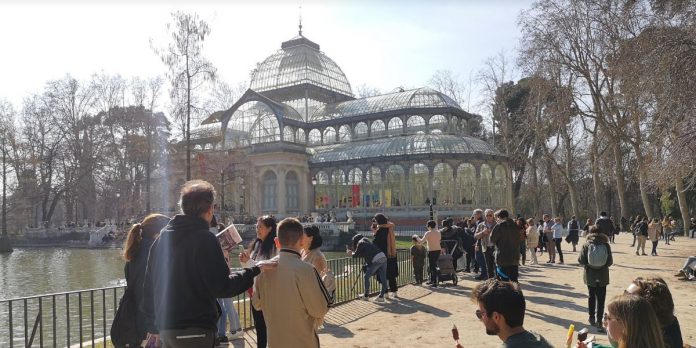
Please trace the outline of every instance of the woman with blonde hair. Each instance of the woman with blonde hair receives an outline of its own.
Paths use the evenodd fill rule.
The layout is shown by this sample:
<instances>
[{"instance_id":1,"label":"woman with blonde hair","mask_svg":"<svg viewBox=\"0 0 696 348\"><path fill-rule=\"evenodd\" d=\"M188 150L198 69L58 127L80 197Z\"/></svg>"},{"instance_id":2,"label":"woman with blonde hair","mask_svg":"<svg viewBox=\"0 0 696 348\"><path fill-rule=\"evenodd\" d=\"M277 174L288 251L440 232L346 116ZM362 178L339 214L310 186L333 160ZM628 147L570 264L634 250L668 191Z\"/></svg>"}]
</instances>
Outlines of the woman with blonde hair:
<instances>
[{"instance_id":1,"label":"woman with blonde hair","mask_svg":"<svg viewBox=\"0 0 696 348\"><path fill-rule=\"evenodd\" d=\"M645 299L639 296L623 294L617 297L612 300L607 307L607 312L603 318L603 324L610 342L612 346L607 346L593 343L592 347L603 348L611 347L624 348L636 348L640 347L661 348L666 348L663 338L663 335L655 313L650 303ZM577 342L576 348L587 348L585 342Z\"/></svg>"},{"instance_id":2,"label":"woman with blonde hair","mask_svg":"<svg viewBox=\"0 0 696 348\"><path fill-rule=\"evenodd\" d=\"M144 323L145 313L141 310L144 299L144 284L146 267L150 248L159 235L160 231L169 223L170 218L164 215L158 214L151 214L144 218L142 222L134 224L128 232L124 247L123 258L126 262L124 271L127 285L132 291L138 314L134 319L139 336L144 339L147 333L145 321Z\"/></svg>"}]
</instances>

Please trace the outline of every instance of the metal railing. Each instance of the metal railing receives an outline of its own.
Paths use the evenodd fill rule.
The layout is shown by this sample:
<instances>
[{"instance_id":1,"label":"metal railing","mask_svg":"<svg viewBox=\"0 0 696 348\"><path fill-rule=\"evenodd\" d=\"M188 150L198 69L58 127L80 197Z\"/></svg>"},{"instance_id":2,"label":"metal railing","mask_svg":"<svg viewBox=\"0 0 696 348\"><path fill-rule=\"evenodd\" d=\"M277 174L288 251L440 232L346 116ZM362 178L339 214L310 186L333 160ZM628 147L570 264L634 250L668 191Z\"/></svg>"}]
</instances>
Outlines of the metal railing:
<instances>
[{"instance_id":1,"label":"metal railing","mask_svg":"<svg viewBox=\"0 0 696 348\"><path fill-rule=\"evenodd\" d=\"M125 290L125 286L107 287L0 300L0 347L106 347L111 324L118 307L118 302ZM353 300L364 292L364 283L362 274L363 258L346 258L328 260L328 265L334 273L336 280L335 304L339 305ZM251 300L245 292L234 298L235 306L243 329L253 328L254 324L251 314ZM398 286L409 284L414 276L409 250L397 250L397 258L399 266ZM370 287L373 294L379 291L380 286L373 276Z\"/></svg>"}]
</instances>

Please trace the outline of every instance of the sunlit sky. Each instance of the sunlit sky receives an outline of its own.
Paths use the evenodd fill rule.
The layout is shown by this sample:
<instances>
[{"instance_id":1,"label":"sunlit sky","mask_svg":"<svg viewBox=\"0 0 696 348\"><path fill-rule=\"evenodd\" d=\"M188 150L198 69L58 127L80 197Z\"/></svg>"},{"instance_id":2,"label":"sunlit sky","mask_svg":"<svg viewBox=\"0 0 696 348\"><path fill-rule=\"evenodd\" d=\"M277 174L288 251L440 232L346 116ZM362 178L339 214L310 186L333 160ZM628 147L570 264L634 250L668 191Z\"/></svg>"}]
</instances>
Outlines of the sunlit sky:
<instances>
[{"instance_id":1,"label":"sunlit sky","mask_svg":"<svg viewBox=\"0 0 696 348\"><path fill-rule=\"evenodd\" d=\"M196 12L209 23L212 31L204 46L204 54L218 69L220 78L232 85L249 80L249 73L255 65L280 48L281 42L296 36L300 4L305 37L321 45L321 49L342 68L354 89L363 84L388 92L397 87L419 87L425 85L436 70L448 69L467 81L482 68L484 60L503 50L512 59L520 36L516 21L521 10L529 6L530 1L295 1L206 1L202 2L164 1L87 2L83 1L18 1L0 2L0 30L2 41L0 56L0 97L9 100L19 110L24 97L41 91L46 81L62 78L67 74L85 80L95 73L120 74L127 78L135 76L146 78L166 74L166 68L151 49L150 38L159 46L167 44L166 23L170 21L170 12L176 10Z\"/></svg>"}]
</instances>

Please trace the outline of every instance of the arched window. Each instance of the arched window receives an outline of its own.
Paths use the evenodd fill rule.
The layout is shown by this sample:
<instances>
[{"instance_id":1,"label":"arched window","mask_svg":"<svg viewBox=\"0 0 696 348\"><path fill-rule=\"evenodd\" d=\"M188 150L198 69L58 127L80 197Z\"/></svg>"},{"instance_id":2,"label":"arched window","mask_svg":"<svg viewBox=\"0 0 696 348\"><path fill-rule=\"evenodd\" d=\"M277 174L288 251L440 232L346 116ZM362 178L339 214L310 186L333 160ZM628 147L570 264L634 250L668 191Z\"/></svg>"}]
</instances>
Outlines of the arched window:
<instances>
[{"instance_id":1,"label":"arched window","mask_svg":"<svg viewBox=\"0 0 696 348\"><path fill-rule=\"evenodd\" d=\"M277 179L276 174L272 170L266 171L262 177L262 207L263 211L275 211L277 208Z\"/></svg>"},{"instance_id":2,"label":"arched window","mask_svg":"<svg viewBox=\"0 0 696 348\"><path fill-rule=\"evenodd\" d=\"M285 142L295 142L295 132L292 127L288 126L285 126L284 128L283 137Z\"/></svg>"},{"instance_id":3,"label":"arched window","mask_svg":"<svg viewBox=\"0 0 696 348\"><path fill-rule=\"evenodd\" d=\"M350 195L348 201L348 206L353 207L357 207L361 206L361 200L362 188L361 186L363 182L362 176L363 174L361 168L355 168L350 171L348 177L348 183L350 187Z\"/></svg>"},{"instance_id":4,"label":"arched window","mask_svg":"<svg viewBox=\"0 0 696 348\"><path fill-rule=\"evenodd\" d=\"M368 133L368 129L367 124L363 122L360 122L355 125L354 131L355 135L354 135L356 139L365 138L366 138Z\"/></svg>"},{"instance_id":5,"label":"arched window","mask_svg":"<svg viewBox=\"0 0 696 348\"><path fill-rule=\"evenodd\" d=\"M253 143L258 143L280 141L280 131L278 120L272 109L266 103L254 101L249 101L240 106L233 114L230 118L228 123L222 123L227 127L223 131L230 147L243 146L247 146Z\"/></svg>"},{"instance_id":6,"label":"arched window","mask_svg":"<svg viewBox=\"0 0 696 348\"><path fill-rule=\"evenodd\" d=\"M301 129L301 128L297 130L296 135L296 142L303 144L306 143L305 134L305 133L304 129Z\"/></svg>"},{"instance_id":7,"label":"arched window","mask_svg":"<svg viewBox=\"0 0 696 348\"><path fill-rule=\"evenodd\" d=\"M459 204L474 204L479 202L474 200L477 196L476 174L474 166L467 163L463 163L458 166L457 171L457 189Z\"/></svg>"},{"instance_id":8,"label":"arched window","mask_svg":"<svg viewBox=\"0 0 696 348\"><path fill-rule=\"evenodd\" d=\"M309 144L312 145L320 145L322 140L322 136L320 131L317 129L312 129L309 133Z\"/></svg>"},{"instance_id":9,"label":"arched window","mask_svg":"<svg viewBox=\"0 0 696 348\"><path fill-rule=\"evenodd\" d=\"M347 125L342 125L339 129L339 142L343 143L347 143L351 141L352 136L350 127Z\"/></svg>"},{"instance_id":10,"label":"arched window","mask_svg":"<svg viewBox=\"0 0 696 348\"><path fill-rule=\"evenodd\" d=\"M289 211L295 211L299 210L299 182L297 174L293 171L289 171L286 175L285 182L286 192L286 209Z\"/></svg>"},{"instance_id":11,"label":"arched window","mask_svg":"<svg viewBox=\"0 0 696 348\"><path fill-rule=\"evenodd\" d=\"M397 206L401 206L406 204L405 199L406 185L404 169L398 165L393 165L387 168L384 186L384 200L386 207Z\"/></svg>"},{"instance_id":12,"label":"arched window","mask_svg":"<svg viewBox=\"0 0 696 348\"><path fill-rule=\"evenodd\" d=\"M363 205L367 207L380 207L383 200L382 184L381 171L378 167L371 167L365 174L364 192L362 199Z\"/></svg>"},{"instance_id":13,"label":"arched window","mask_svg":"<svg viewBox=\"0 0 696 348\"><path fill-rule=\"evenodd\" d=\"M484 207L493 208L492 196L493 182L492 172L491 168L486 164L482 164L480 170L480 181L479 185L480 189L480 202Z\"/></svg>"},{"instance_id":14,"label":"arched window","mask_svg":"<svg viewBox=\"0 0 696 348\"><path fill-rule=\"evenodd\" d=\"M336 202L335 207L342 208L346 207L349 195L348 194L348 187L345 180L345 174L343 170L338 169L333 171L332 174L331 179L334 191L332 196L334 197L333 201Z\"/></svg>"},{"instance_id":15,"label":"arched window","mask_svg":"<svg viewBox=\"0 0 696 348\"><path fill-rule=\"evenodd\" d=\"M503 207L506 205L507 189L507 182L506 177L507 177L505 168L501 165L497 165L495 169L494 184L494 191L495 203L496 207Z\"/></svg>"},{"instance_id":16,"label":"arched window","mask_svg":"<svg viewBox=\"0 0 696 348\"><path fill-rule=\"evenodd\" d=\"M319 171L316 175L317 184L315 188L315 195L316 197L315 208L325 209L329 207L331 203L330 188L330 184L329 175L323 171Z\"/></svg>"},{"instance_id":17,"label":"arched window","mask_svg":"<svg viewBox=\"0 0 696 348\"><path fill-rule=\"evenodd\" d=\"M410 199L409 203L413 206L426 205L432 203L432 197L429 196L428 188L429 176L429 170L427 166L421 163L419 163L412 166L409 171L409 175Z\"/></svg>"},{"instance_id":18,"label":"arched window","mask_svg":"<svg viewBox=\"0 0 696 348\"><path fill-rule=\"evenodd\" d=\"M323 139L323 144L332 144L336 142L336 130L332 127L328 127L324 130Z\"/></svg>"},{"instance_id":19,"label":"arched window","mask_svg":"<svg viewBox=\"0 0 696 348\"><path fill-rule=\"evenodd\" d=\"M398 117L393 117L395 118L390 119L388 125L388 134L393 135L397 135L402 133L403 131L403 124L400 118Z\"/></svg>"},{"instance_id":20,"label":"arched window","mask_svg":"<svg viewBox=\"0 0 696 348\"><path fill-rule=\"evenodd\" d=\"M430 118L429 123L429 127L431 131L431 133L433 133L432 131L438 129L442 132L446 132L448 127L448 123L446 118L442 115L434 115Z\"/></svg>"},{"instance_id":21,"label":"arched window","mask_svg":"<svg viewBox=\"0 0 696 348\"><path fill-rule=\"evenodd\" d=\"M424 118L418 115L413 115L408 118L407 123L407 132L411 134L424 134L426 129L425 125L425 121Z\"/></svg>"},{"instance_id":22,"label":"arched window","mask_svg":"<svg viewBox=\"0 0 696 348\"><path fill-rule=\"evenodd\" d=\"M435 166L433 176L433 195L436 199L437 206L450 206L454 204L454 177L452 168L447 163L440 163Z\"/></svg>"},{"instance_id":23,"label":"arched window","mask_svg":"<svg viewBox=\"0 0 696 348\"><path fill-rule=\"evenodd\" d=\"M375 120L371 125L371 134L373 137L383 135L385 131L385 125L383 121L381 120Z\"/></svg>"}]
</instances>

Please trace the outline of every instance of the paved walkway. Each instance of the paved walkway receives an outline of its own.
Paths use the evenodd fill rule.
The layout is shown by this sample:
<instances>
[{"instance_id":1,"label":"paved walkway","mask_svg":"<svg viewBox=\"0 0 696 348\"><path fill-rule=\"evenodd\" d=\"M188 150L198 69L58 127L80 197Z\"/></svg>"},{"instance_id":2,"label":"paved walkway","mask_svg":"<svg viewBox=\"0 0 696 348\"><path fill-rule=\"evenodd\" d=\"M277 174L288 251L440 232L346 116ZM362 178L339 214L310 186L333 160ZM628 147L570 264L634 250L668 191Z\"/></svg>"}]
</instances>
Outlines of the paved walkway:
<instances>
[{"instance_id":1,"label":"paved walkway","mask_svg":"<svg viewBox=\"0 0 696 348\"><path fill-rule=\"evenodd\" d=\"M445 287L434 289L427 287L407 286L399 290L400 299L383 304L372 302L354 301L330 310L319 336L323 347L354 347L454 347L451 332L452 325L457 324L464 347L497 347L501 344L496 336L487 336L483 327L473 314L477 307L470 300L471 289L476 283L470 274L460 274L464 278L456 287L447 282ZM525 327L539 332L557 347L563 346L568 325L574 323L577 329L587 326L587 290L582 280L582 269L577 263L578 252L566 251L565 256L565 265L546 265L546 254L540 258L541 265L521 267L521 282L527 301ZM635 250L629 247L632 237L623 233L612 246L615 264L611 269L611 283L607 290L607 302L622 292L635 276L660 275L669 283L676 305L676 314L680 321L685 343L696 345L696 282L678 281L673 275L682 265L688 255L696 255L696 239L679 238L668 247L660 243L657 257L635 255ZM234 340L228 347L256 347L253 331L248 331L245 340ZM607 343L606 335L591 330L599 342ZM564 249L573 249L567 244L563 244Z\"/></svg>"}]
</instances>

